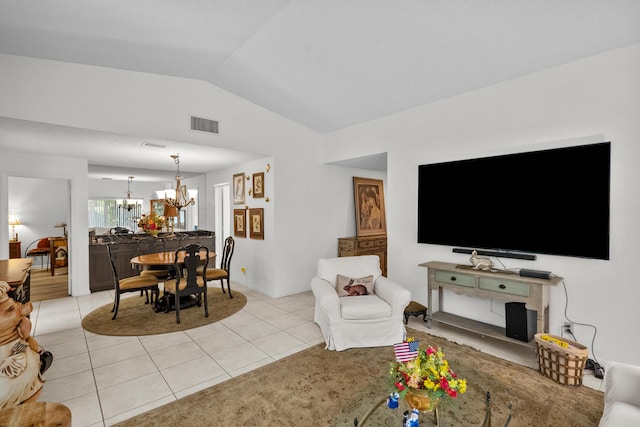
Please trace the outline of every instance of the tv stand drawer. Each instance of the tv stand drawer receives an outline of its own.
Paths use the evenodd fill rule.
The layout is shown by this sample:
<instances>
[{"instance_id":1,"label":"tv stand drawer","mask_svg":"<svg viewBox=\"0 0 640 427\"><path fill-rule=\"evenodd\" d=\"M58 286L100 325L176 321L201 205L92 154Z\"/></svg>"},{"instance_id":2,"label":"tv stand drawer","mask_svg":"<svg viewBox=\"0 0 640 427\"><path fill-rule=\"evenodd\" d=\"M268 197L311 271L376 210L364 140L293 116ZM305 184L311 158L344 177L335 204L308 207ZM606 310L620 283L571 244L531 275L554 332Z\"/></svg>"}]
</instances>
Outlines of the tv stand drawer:
<instances>
[{"instance_id":1,"label":"tv stand drawer","mask_svg":"<svg viewBox=\"0 0 640 427\"><path fill-rule=\"evenodd\" d=\"M455 273L440 271L435 271L435 277L437 282L445 283L462 286L474 288L476 280L474 276L463 274Z\"/></svg>"},{"instance_id":2,"label":"tv stand drawer","mask_svg":"<svg viewBox=\"0 0 640 427\"><path fill-rule=\"evenodd\" d=\"M514 295L529 297L529 285L525 283L515 282L498 279L481 277L478 285L479 289L487 290L489 291Z\"/></svg>"}]
</instances>

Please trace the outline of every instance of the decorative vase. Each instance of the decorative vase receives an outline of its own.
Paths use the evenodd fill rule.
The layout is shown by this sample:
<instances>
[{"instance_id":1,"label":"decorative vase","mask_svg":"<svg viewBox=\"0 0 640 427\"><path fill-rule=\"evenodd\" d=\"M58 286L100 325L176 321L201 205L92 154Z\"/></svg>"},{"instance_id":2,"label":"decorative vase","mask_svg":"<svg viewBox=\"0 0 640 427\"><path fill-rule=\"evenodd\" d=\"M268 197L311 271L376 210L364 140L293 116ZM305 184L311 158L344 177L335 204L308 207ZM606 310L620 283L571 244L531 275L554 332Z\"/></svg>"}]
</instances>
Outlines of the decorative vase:
<instances>
[{"instance_id":1,"label":"decorative vase","mask_svg":"<svg viewBox=\"0 0 640 427\"><path fill-rule=\"evenodd\" d=\"M405 397L405 399L411 408L423 412L433 411L436 407L440 399L431 400L428 390L408 388Z\"/></svg>"},{"instance_id":2,"label":"decorative vase","mask_svg":"<svg viewBox=\"0 0 640 427\"><path fill-rule=\"evenodd\" d=\"M146 230L146 233L154 237L157 237L159 233L159 230L155 229L156 230Z\"/></svg>"}]
</instances>

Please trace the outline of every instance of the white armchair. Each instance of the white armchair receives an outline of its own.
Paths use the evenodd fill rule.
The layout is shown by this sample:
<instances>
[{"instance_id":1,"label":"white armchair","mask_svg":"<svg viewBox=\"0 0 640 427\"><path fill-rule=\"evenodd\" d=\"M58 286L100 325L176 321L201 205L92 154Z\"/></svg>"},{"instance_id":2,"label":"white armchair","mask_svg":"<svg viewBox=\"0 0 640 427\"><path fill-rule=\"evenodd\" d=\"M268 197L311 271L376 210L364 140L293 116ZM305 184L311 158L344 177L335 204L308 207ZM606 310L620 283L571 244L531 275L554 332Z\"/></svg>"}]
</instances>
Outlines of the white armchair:
<instances>
[{"instance_id":1,"label":"white armchair","mask_svg":"<svg viewBox=\"0 0 640 427\"><path fill-rule=\"evenodd\" d=\"M607 365L604 381L605 381L604 400L604 412L599 424L600 427L612 427L635 426L640 425L640 366L637 366L619 362L612 362Z\"/></svg>"},{"instance_id":2,"label":"white armchair","mask_svg":"<svg viewBox=\"0 0 640 427\"><path fill-rule=\"evenodd\" d=\"M348 348L385 346L404 341L406 333L403 321L404 310L411 300L411 292L381 275L379 258L375 255L318 259L317 276L312 279L311 286L316 301L314 319L319 326L325 339L327 349L341 351ZM348 296L339 296L336 287L338 274L349 278L360 278L373 275L373 293L368 295Z\"/></svg>"}]
</instances>

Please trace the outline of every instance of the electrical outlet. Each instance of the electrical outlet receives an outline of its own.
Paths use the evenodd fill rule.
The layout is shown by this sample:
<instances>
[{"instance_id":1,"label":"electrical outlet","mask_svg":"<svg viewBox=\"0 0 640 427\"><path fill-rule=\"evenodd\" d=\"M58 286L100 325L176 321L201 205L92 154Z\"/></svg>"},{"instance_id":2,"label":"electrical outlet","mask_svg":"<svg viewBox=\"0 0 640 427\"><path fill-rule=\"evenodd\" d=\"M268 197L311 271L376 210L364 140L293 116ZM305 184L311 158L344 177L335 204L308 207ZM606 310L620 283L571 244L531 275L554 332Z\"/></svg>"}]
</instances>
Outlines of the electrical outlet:
<instances>
[{"instance_id":1,"label":"electrical outlet","mask_svg":"<svg viewBox=\"0 0 640 427\"><path fill-rule=\"evenodd\" d=\"M567 333L573 335L573 332L574 326L573 322L566 322L568 321L564 322L562 329L562 331Z\"/></svg>"}]
</instances>

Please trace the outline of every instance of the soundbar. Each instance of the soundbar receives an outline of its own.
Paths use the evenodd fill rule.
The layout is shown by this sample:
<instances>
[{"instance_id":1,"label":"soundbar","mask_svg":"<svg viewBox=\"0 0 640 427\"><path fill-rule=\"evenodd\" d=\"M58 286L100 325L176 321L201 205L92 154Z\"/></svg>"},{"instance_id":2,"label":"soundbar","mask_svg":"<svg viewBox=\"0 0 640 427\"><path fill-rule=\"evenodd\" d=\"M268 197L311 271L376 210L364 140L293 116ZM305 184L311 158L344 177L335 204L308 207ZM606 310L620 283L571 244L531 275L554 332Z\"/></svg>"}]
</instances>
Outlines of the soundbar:
<instances>
[{"instance_id":1,"label":"soundbar","mask_svg":"<svg viewBox=\"0 0 640 427\"><path fill-rule=\"evenodd\" d=\"M550 279L552 274L552 273L548 271L544 271L527 269L520 269L519 271L519 275L523 277L539 278L544 279Z\"/></svg>"},{"instance_id":2,"label":"soundbar","mask_svg":"<svg viewBox=\"0 0 640 427\"><path fill-rule=\"evenodd\" d=\"M491 256L496 257L517 259L534 261L537 257L537 255L512 252L503 251L483 250L476 250L478 255L485 256ZM475 249L459 248L453 248L452 253L458 253L471 254Z\"/></svg>"}]
</instances>

